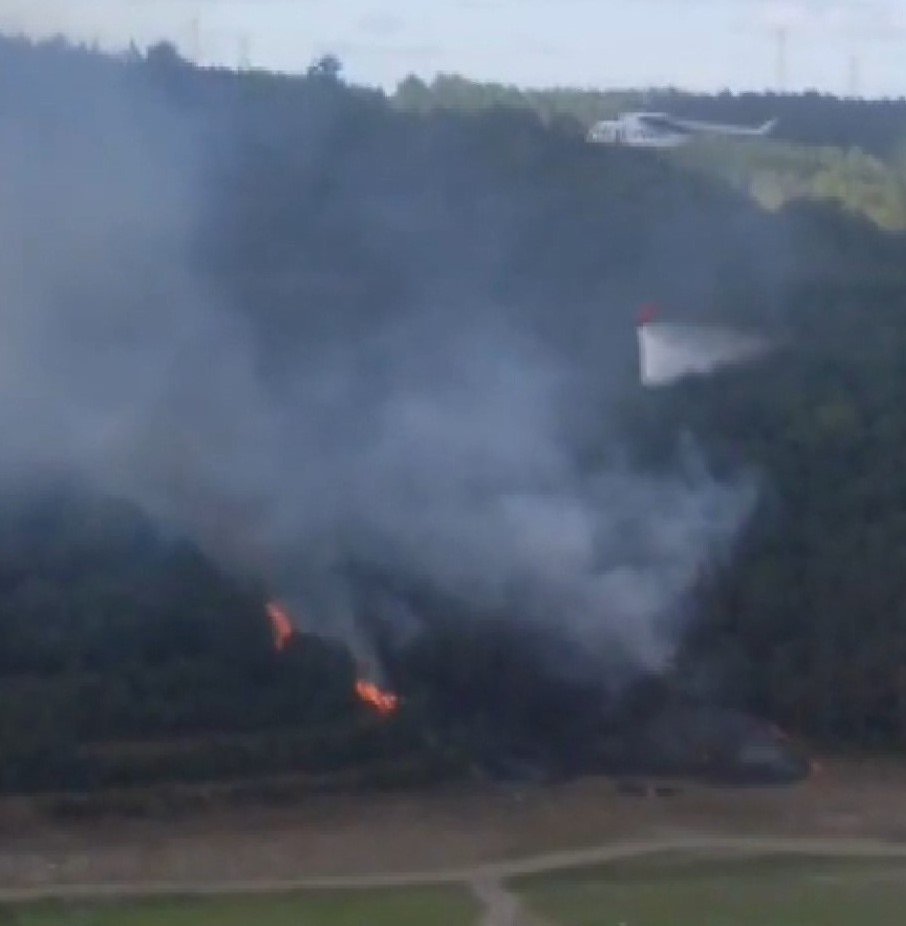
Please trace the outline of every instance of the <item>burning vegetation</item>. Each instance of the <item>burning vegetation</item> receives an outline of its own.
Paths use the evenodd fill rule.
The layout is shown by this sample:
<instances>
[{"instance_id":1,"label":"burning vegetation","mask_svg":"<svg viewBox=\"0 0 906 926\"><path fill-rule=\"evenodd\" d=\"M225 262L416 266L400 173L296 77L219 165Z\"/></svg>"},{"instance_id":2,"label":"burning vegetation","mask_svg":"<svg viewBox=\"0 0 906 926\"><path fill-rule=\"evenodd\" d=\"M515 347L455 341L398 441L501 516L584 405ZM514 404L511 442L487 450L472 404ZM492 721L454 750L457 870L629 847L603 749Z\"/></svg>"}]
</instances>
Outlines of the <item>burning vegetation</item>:
<instances>
[{"instance_id":1,"label":"burning vegetation","mask_svg":"<svg viewBox=\"0 0 906 926\"><path fill-rule=\"evenodd\" d=\"M734 710L718 708L684 694L681 685L662 674L643 673L620 680L615 673L605 682L597 674L599 659L580 644L569 645L546 629L527 630L517 622L495 621L458 610L446 611L438 600L422 595L411 607L434 614L436 622L405 646L387 650L388 672L408 690L418 692L420 737L425 743L457 744L466 759L492 777L541 780L586 773L683 775L734 783L791 782L806 776L810 768L805 756L783 729ZM360 672L354 683L356 697L380 718L389 719L400 713L401 697L366 680ZM551 667L569 665L569 673Z\"/></svg>"},{"instance_id":2,"label":"burning vegetation","mask_svg":"<svg viewBox=\"0 0 906 926\"><path fill-rule=\"evenodd\" d=\"M365 678L356 678L354 692L359 701L382 718L390 718L398 712L401 706L401 698L397 694L383 690L379 686ZM273 630L275 649L277 653L284 653L294 639L298 639L293 622L286 608L277 602L272 601L267 604L266 611Z\"/></svg>"},{"instance_id":3,"label":"burning vegetation","mask_svg":"<svg viewBox=\"0 0 906 926\"><path fill-rule=\"evenodd\" d=\"M394 693L383 691L376 685L360 678L356 683L355 690L360 701L370 707L379 715L383 717L390 717L397 713L400 707L401 701L400 697Z\"/></svg>"},{"instance_id":4,"label":"burning vegetation","mask_svg":"<svg viewBox=\"0 0 906 926\"><path fill-rule=\"evenodd\" d=\"M295 631L291 619L283 606L276 602L271 602L265 607L272 627L276 652L283 652L294 637Z\"/></svg>"},{"instance_id":5,"label":"burning vegetation","mask_svg":"<svg viewBox=\"0 0 906 926\"><path fill-rule=\"evenodd\" d=\"M60 606L41 624L22 606L20 621L6 625L8 647L0 649L0 791L91 790L288 775L311 787L426 784L479 771L493 777L543 780L576 774L665 772L787 781L798 773L794 753L778 731L768 731L743 717L688 704L666 684L599 673L596 656L579 646L567 648L555 634L453 606L439 597L413 593L406 600L423 627L404 641L378 634L370 641L382 675L363 669L344 644L313 632L277 601L263 607L259 590L244 590L188 546L168 544L136 510L60 491L30 497L20 486L0 512L0 539L9 582L16 581L12 563L34 564L15 600L25 605L36 587ZM94 592L100 586L144 609L115 633L98 620ZM383 595L372 586L359 588L362 613L381 614ZM54 619L69 612L75 615L67 637ZM157 571L157 595L149 596L147 579ZM97 525L89 544L81 531L87 523ZM85 609L65 612L64 601Z\"/></svg>"},{"instance_id":6,"label":"burning vegetation","mask_svg":"<svg viewBox=\"0 0 906 926\"><path fill-rule=\"evenodd\" d=\"M871 358L899 358L904 311L867 331L863 295L804 322L819 361L726 381L709 394L705 384L644 394L635 425L651 432L652 467L639 467L618 433L626 388L638 395L629 293L669 289L678 304L724 307L744 291L761 298L762 242L784 241L784 263L832 268L834 299L847 267L902 266L859 226L851 238L867 250L836 253L846 225L765 215L649 159L617 159L603 172L591 152L525 116L464 121L442 112L411 119L386 109L384 98L321 80L292 80L281 93L247 93L246 77L108 59L83 52L0 43L9 130L3 134L8 252L28 259L7 269L5 467L30 474L71 460L72 474L149 516L137 529L120 510L84 513L53 500L20 517L15 490L1 507L0 788L144 781L135 766L103 767L93 744L195 738L208 753L165 768L173 779L358 769L377 758L417 754L430 769L442 748L486 769L592 770L765 768L780 778L796 771L784 742L740 713L712 711L663 685L656 697L638 694L672 659L691 590L717 551L733 549L758 489L726 466L684 465L687 428L734 449L724 459L777 460L780 497L797 500L785 531L764 523L765 553L714 599L698 659L739 676L740 704L782 719L811 716L827 735L893 738L901 721L901 665L887 658L891 588L866 603L861 579L867 547L898 551L893 518L887 544L865 545L859 525L871 479L836 482L835 448L860 447L862 412L894 421L902 408L902 370L872 376ZM664 383L687 370L709 371L755 346L711 337L708 354L649 315L641 335L644 379ZM260 590L239 588L247 541L269 563L269 581L294 601L301 566L313 591L303 635L276 601L262 619ZM863 683L848 685L852 654L814 645L832 612L841 628L866 604L879 609L866 624ZM876 340L857 379L879 401L852 406L834 379L860 338ZM100 86L115 96L68 145L45 145ZM800 556L845 579L841 596L789 586ZM382 674L361 670L344 644L351 617L379 655ZM897 447L882 446L875 483L884 488ZM176 551L155 538L153 523L190 540ZM901 572L883 558L872 571L882 589ZM382 590L361 589L366 569L393 577ZM852 542L847 555L813 545L830 535ZM628 243L650 240L657 245L625 262ZM798 439L788 454L785 421L794 412ZM215 151L224 168L194 176ZM429 588L423 601L406 591L415 582ZM746 409L766 424L753 435ZM696 244L719 240L719 257ZM40 100L15 88L40 86Z\"/></svg>"}]
</instances>

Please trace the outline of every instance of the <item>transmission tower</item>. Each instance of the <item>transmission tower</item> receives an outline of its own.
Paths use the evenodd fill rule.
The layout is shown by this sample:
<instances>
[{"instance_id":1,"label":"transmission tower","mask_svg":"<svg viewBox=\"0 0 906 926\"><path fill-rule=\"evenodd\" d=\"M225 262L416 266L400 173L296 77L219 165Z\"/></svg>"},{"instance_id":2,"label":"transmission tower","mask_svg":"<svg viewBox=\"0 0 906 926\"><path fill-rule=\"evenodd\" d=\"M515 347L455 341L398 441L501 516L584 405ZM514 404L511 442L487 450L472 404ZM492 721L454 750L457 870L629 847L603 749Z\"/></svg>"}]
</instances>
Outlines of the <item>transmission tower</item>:
<instances>
[{"instance_id":1,"label":"transmission tower","mask_svg":"<svg viewBox=\"0 0 906 926\"><path fill-rule=\"evenodd\" d=\"M238 69L241 71L248 71L251 67L252 41L250 33L244 32L240 34L238 41Z\"/></svg>"},{"instance_id":2,"label":"transmission tower","mask_svg":"<svg viewBox=\"0 0 906 926\"><path fill-rule=\"evenodd\" d=\"M785 25L777 27L775 31L775 72L776 88L779 93L783 93L787 91L788 63L788 51L789 27Z\"/></svg>"},{"instance_id":3,"label":"transmission tower","mask_svg":"<svg viewBox=\"0 0 906 926\"><path fill-rule=\"evenodd\" d=\"M197 15L191 20L190 27L190 36L189 53L190 59L196 63L200 63L202 54L200 17Z\"/></svg>"},{"instance_id":4,"label":"transmission tower","mask_svg":"<svg viewBox=\"0 0 906 926\"><path fill-rule=\"evenodd\" d=\"M862 94L862 89L861 60L857 52L850 53L848 64L848 95L852 98L860 98Z\"/></svg>"}]
</instances>

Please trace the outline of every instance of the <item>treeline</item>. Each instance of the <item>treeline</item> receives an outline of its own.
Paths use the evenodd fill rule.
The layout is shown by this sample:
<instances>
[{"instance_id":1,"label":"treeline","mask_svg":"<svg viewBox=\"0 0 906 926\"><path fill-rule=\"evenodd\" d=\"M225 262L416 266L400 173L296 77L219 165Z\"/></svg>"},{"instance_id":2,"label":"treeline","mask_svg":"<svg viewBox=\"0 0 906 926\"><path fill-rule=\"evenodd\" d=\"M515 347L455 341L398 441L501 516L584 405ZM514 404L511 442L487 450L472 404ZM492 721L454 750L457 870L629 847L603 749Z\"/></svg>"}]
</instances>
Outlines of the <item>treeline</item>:
<instances>
[{"instance_id":1,"label":"treeline","mask_svg":"<svg viewBox=\"0 0 906 926\"><path fill-rule=\"evenodd\" d=\"M793 96L749 93L706 96L673 91L588 91L564 89L536 90L473 82L454 75L440 75L428 84L412 76L399 84L393 99L401 108L425 113L439 108L470 112L502 107L534 111L544 123L567 133L582 134L596 121L637 110L662 111L681 117L755 126L778 116L780 121L770 141L699 140L680 150L663 155L683 165L730 183L734 189L752 196L762 208L775 209L800 198L838 203L853 213L865 215L886 230L906 229L906 100L863 101L809 93Z\"/></svg>"},{"instance_id":2,"label":"treeline","mask_svg":"<svg viewBox=\"0 0 906 926\"><path fill-rule=\"evenodd\" d=\"M865 216L882 228L893 231L906 230L906 158L899 156L887 162L856 148L846 149L795 146L786 143L753 141L741 143L729 141L708 140L695 143L671 155L678 163L729 183L734 188L752 197L763 209L776 210L791 202L806 200L834 203L852 214Z\"/></svg>"},{"instance_id":3,"label":"treeline","mask_svg":"<svg viewBox=\"0 0 906 926\"><path fill-rule=\"evenodd\" d=\"M520 108L535 111L547 122L572 120L583 131L598 120L613 118L626 111L667 112L678 117L756 126L774 118L778 119L776 138L795 144L847 149L858 148L885 159L902 153L906 139L906 99L860 100L810 92L799 94L753 93L694 94L675 89L623 90L594 90L567 88L524 89L513 86L472 81L459 75L441 74L429 83L410 75L398 85L392 100L400 107L425 112L438 108L474 111L497 107Z\"/></svg>"}]
</instances>

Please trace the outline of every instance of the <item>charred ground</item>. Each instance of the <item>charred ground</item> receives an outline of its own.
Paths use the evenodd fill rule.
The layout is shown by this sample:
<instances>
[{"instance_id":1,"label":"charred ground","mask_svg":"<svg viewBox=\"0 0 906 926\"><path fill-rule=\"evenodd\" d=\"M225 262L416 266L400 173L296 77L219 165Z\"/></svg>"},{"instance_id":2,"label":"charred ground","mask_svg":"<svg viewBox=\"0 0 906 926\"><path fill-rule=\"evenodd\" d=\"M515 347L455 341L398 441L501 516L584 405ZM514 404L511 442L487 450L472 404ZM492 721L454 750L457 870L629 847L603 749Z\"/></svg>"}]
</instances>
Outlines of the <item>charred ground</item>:
<instances>
[{"instance_id":1,"label":"charred ground","mask_svg":"<svg viewBox=\"0 0 906 926\"><path fill-rule=\"evenodd\" d=\"M0 784L8 790L94 788L301 771L323 782L351 772L353 783L422 781L479 767L507 774L566 774L586 769L736 772L766 763L779 778L799 771L766 721L836 742L901 746L906 726L903 569L902 392L906 295L903 240L831 208L795 205L769 216L730 191L648 154L599 151L523 112L401 114L378 93L347 87L323 67L300 79L194 70L163 46L140 58L111 59L73 48L0 42L0 104L7 129L0 150L13 184L2 193L7 361L0 552ZM423 456L423 440L402 445L401 481L378 478L387 461L349 438L371 433L373 396L399 385L399 353L414 395L442 371L462 332L494 354L514 327L569 373L553 432L567 459L570 490L617 457L633 479L695 481L679 463L690 431L701 446L695 479L732 480L754 468L760 499L747 532L696 571L697 584L655 619L676 658L640 667L632 635L590 643L568 606L526 619L510 552L477 514L465 525L484 542L467 562L420 558L420 519L390 522L407 544L359 543L388 519L380 498L401 488L428 512L436 486L456 485L444 515L504 475L518 485L533 457L549 449L508 428L539 385L520 365L476 369L474 391L436 447L460 453L472 423L504 455L485 471ZM635 387L634 307L650 297L671 303L679 316L744 321L773 332L787 347L765 365L651 396ZM325 606L297 612L301 634L276 653L264 609L271 595L302 596L307 572L317 573ZM375 716L353 696L361 662L405 701L390 721ZM303 405L320 389L327 398L318 430L297 435L285 423L286 395ZM368 372L338 386L320 363L365 342L353 365ZM204 363L235 348L234 326L243 332L241 363L221 382ZM300 465L318 439L329 447L316 480ZM496 571L507 580L491 595L470 580ZM353 495L342 531L324 511ZM256 455L260 446L286 448L288 468ZM416 479L425 459L455 482ZM493 418L477 418L485 392L503 403ZM454 531L431 550L444 555L465 536ZM132 337L150 349L102 354ZM191 322L193 334L174 346L168 332ZM327 574L343 589L341 610L322 579ZM648 553L642 538L622 565Z\"/></svg>"}]
</instances>

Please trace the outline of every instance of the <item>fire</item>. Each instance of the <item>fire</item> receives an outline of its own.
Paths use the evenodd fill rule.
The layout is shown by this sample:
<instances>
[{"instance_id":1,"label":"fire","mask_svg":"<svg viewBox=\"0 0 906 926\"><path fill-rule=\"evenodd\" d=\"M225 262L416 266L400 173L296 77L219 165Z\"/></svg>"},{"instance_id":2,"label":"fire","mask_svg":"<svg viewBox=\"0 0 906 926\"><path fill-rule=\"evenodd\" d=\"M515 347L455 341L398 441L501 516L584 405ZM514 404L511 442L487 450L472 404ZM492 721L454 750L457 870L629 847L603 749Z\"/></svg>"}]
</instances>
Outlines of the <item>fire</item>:
<instances>
[{"instance_id":1,"label":"fire","mask_svg":"<svg viewBox=\"0 0 906 926\"><path fill-rule=\"evenodd\" d=\"M383 717L390 717L398 711L401 703L399 695L381 690L377 685L360 678L356 683L355 688L356 694L363 703L370 707Z\"/></svg>"},{"instance_id":2,"label":"fire","mask_svg":"<svg viewBox=\"0 0 906 926\"><path fill-rule=\"evenodd\" d=\"M287 612L279 603L272 602L267 605L267 613L273 629L275 647L278 652L282 652L288 645L295 635L295 630Z\"/></svg>"},{"instance_id":3,"label":"fire","mask_svg":"<svg viewBox=\"0 0 906 926\"><path fill-rule=\"evenodd\" d=\"M355 684L355 693L359 700L383 718L388 718L396 714L401 705L401 698L394 693L383 690L375 684L360 677ZM287 610L277 602L269 602L265 608L273 630L275 650L282 653L297 634Z\"/></svg>"}]
</instances>

